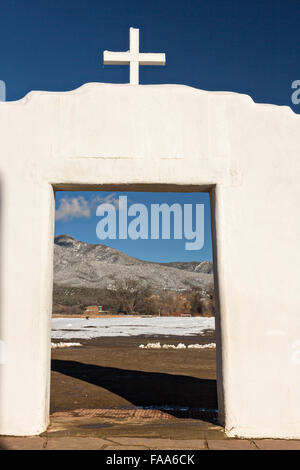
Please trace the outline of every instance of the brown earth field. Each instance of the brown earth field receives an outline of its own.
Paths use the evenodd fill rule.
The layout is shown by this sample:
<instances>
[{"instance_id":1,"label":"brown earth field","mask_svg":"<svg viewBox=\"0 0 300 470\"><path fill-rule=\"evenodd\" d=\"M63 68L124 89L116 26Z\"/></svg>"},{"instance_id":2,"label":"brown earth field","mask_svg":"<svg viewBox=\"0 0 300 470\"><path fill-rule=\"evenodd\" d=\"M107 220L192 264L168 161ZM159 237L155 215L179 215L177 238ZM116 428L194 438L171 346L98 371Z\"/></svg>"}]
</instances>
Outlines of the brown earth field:
<instances>
[{"instance_id":1,"label":"brown earth field","mask_svg":"<svg viewBox=\"0 0 300 470\"><path fill-rule=\"evenodd\" d=\"M192 349L166 350L140 349L138 345L158 341L162 344L177 344L181 342L187 345L197 343L202 344L215 342L215 332L207 332L202 336L178 337L105 337L89 340L68 340L82 343L81 347L58 349L52 350L51 399L51 413L83 409L126 408L151 407L177 407L217 409L216 374L216 349Z\"/></svg>"}]
</instances>

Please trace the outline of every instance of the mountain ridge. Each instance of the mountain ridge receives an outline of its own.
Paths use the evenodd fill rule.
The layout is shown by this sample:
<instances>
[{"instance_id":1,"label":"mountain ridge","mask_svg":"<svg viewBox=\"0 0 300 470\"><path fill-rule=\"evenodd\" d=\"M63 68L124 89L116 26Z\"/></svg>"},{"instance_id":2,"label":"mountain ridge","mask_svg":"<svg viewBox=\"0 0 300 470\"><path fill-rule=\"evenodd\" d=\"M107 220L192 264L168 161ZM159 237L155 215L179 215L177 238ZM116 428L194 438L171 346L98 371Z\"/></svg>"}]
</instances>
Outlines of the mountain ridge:
<instances>
[{"instance_id":1,"label":"mountain ridge","mask_svg":"<svg viewBox=\"0 0 300 470\"><path fill-rule=\"evenodd\" d=\"M114 288L117 283L129 280L133 280L144 285L149 285L156 290L175 290L180 291L195 288L204 289L213 282L212 269L212 263L208 261L196 262L179 262L159 263L146 261L127 255L121 251L103 244L88 244L66 234L55 236L54 243L54 284L78 287Z\"/></svg>"}]
</instances>

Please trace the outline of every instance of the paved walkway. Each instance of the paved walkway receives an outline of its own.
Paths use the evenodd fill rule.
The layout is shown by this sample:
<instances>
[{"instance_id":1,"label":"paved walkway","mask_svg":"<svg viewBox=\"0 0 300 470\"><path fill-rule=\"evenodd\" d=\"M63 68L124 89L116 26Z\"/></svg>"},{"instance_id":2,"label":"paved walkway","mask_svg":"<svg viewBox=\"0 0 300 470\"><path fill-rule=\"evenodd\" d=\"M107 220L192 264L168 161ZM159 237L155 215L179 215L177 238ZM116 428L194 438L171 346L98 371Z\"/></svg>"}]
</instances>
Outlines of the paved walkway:
<instances>
[{"instance_id":1,"label":"paved walkway","mask_svg":"<svg viewBox=\"0 0 300 470\"><path fill-rule=\"evenodd\" d=\"M235 439L227 438L222 427L214 423L214 414L202 417L206 420L174 416L166 416L160 412L129 410L108 411L104 410L74 410L73 412L61 413L55 413L51 418L51 423L46 432L39 436L33 437L0 437L0 449L5 450L300 450L300 440L244 439Z\"/></svg>"},{"instance_id":2,"label":"paved walkway","mask_svg":"<svg viewBox=\"0 0 300 470\"><path fill-rule=\"evenodd\" d=\"M203 439L183 440L179 440L148 438L126 438L117 436L110 439L105 439L89 437L6 437L0 438L0 450L300 450L300 441L270 440L271 439L253 440L227 439L223 440L207 440Z\"/></svg>"}]
</instances>

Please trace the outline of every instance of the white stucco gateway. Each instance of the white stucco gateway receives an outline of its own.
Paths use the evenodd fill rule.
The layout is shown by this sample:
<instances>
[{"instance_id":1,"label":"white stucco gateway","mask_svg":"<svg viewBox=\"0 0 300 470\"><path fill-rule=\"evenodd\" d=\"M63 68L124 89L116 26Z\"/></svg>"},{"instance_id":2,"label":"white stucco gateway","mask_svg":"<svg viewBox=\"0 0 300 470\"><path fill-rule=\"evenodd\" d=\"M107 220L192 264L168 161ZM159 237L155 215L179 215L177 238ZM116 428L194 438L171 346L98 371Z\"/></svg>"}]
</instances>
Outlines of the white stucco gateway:
<instances>
[{"instance_id":1,"label":"white stucco gateway","mask_svg":"<svg viewBox=\"0 0 300 470\"><path fill-rule=\"evenodd\" d=\"M220 300L217 314L218 336L218 381L219 407L228 436L300 438L300 324L299 301L300 257L299 179L300 175L300 117L285 107L256 104L247 96L230 93L213 93L178 85L137 86L94 83L66 93L32 92L20 101L0 103L1 267L1 298L0 433L10 435L34 435L46 430L49 420L50 335L55 190L89 189L195 191L210 190L213 218L215 277Z\"/></svg>"}]
</instances>

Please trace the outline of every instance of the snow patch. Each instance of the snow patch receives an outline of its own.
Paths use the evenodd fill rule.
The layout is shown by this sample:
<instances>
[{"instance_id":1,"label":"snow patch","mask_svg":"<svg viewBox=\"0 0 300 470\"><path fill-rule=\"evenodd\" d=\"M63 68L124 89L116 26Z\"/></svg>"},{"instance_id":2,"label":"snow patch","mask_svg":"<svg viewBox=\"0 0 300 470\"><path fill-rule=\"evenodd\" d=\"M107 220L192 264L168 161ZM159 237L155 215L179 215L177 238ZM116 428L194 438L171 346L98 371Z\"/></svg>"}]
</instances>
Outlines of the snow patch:
<instances>
[{"instance_id":1,"label":"snow patch","mask_svg":"<svg viewBox=\"0 0 300 470\"><path fill-rule=\"evenodd\" d=\"M53 343L52 341L51 346L52 349L63 348L74 347L78 347L83 346L81 345L83 344L74 342L64 343L65 342Z\"/></svg>"},{"instance_id":2,"label":"snow patch","mask_svg":"<svg viewBox=\"0 0 300 470\"><path fill-rule=\"evenodd\" d=\"M146 345L142 344L139 345L139 348L144 349L187 349L185 348L192 349L212 349L216 348L216 343L200 344L192 344L187 346L183 343L180 343L176 346L172 344L164 344L162 345L158 342L154 343L147 343Z\"/></svg>"},{"instance_id":3,"label":"snow patch","mask_svg":"<svg viewBox=\"0 0 300 470\"><path fill-rule=\"evenodd\" d=\"M149 343L146 345L141 344L139 347L139 348L150 349L160 349L161 347L160 343L158 342L154 343Z\"/></svg>"}]
</instances>

